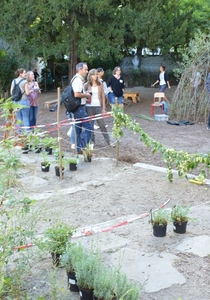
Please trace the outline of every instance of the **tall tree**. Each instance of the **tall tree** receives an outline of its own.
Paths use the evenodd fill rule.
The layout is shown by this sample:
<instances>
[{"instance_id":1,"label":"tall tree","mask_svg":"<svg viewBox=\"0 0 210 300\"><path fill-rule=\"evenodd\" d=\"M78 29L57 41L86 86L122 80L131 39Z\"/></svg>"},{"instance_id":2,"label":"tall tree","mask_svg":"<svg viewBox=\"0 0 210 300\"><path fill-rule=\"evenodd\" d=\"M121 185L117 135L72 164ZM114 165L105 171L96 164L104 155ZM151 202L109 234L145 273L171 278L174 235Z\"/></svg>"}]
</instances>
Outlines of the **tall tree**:
<instances>
[{"instance_id":1,"label":"tall tree","mask_svg":"<svg viewBox=\"0 0 210 300\"><path fill-rule=\"evenodd\" d=\"M165 52L174 47L185 46L192 34L195 30L196 24L203 28L206 26L205 19L206 16L204 7L201 12L200 10L203 0L180 0L176 1L170 0L76 0L44 0L18 0L1 0L1 16L0 21L1 31L0 36L10 43L14 50L17 57L23 56L27 62L30 58L39 56L44 58L45 62L48 59L63 58L66 54L70 59L69 74L71 78L75 70L75 65L79 59L82 60L100 59L105 61L111 58L115 60L120 60L126 53L129 48L135 46L140 49L146 47L155 50L158 46ZM205 3L205 7L209 13L208 7ZM193 1L197 5L193 7Z\"/></svg>"}]
</instances>

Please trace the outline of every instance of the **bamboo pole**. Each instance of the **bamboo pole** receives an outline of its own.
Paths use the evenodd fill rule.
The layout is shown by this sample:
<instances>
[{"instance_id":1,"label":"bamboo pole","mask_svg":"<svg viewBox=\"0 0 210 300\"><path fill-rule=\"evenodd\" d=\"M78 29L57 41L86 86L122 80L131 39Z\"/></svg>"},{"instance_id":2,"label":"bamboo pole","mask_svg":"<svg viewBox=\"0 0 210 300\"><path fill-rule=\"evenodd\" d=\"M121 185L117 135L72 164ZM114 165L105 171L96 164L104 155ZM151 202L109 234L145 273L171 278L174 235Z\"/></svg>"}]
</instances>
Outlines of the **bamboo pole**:
<instances>
[{"instance_id":1,"label":"bamboo pole","mask_svg":"<svg viewBox=\"0 0 210 300\"><path fill-rule=\"evenodd\" d=\"M58 87L57 90L58 106L57 112L57 116L58 132L58 137L59 153L59 166L60 178L61 180L63 176L62 175L62 146L61 137L60 120L60 87Z\"/></svg>"}]
</instances>

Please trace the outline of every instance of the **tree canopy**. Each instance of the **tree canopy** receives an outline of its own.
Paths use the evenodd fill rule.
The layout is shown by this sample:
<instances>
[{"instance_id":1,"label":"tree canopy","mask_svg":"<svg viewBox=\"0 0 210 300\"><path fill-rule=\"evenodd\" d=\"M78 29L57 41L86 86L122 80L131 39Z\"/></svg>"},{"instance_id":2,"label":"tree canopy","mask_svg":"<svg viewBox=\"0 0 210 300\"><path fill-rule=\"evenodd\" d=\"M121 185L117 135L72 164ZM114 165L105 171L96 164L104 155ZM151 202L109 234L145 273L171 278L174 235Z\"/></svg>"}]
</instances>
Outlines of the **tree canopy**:
<instances>
[{"instance_id":1,"label":"tree canopy","mask_svg":"<svg viewBox=\"0 0 210 300\"><path fill-rule=\"evenodd\" d=\"M204 4L202 0L180 0L176 1L170 0L96 0L59 0L38 0L34 1L30 0L1 0L1 19L0 19L1 31L0 36L10 44L17 57L21 57L26 61L38 57L43 57L44 61L57 58L61 60L65 56L70 57L70 63L69 72L71 77L75 70L75 65L79 59L87 61L96 60L104 61L111 60L118 61L125 56L130 48L135 47L140 50L145 47L154 50L160 47L162 53L167 53L171 48L177 50L178 47L185 47L194 34L198 27L204 31L208 29L210 6L208 0Z\"/></svg>"}]
</instances>

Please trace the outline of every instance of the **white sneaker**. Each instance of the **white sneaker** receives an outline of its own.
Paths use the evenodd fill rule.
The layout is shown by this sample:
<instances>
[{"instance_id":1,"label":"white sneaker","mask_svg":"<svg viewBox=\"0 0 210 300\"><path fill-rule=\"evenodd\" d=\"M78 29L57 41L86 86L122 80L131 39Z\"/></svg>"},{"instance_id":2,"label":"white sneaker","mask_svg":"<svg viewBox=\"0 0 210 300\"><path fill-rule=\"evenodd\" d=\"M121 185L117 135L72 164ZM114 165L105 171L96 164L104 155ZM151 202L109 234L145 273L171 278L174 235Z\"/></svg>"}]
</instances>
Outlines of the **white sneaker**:
<instances>
[{"instance_id":1,"label":"white sneaker","mask_svg":"<svg viewBox=\"0 0 210 300\"><path fill-rule=\"evenodd\" d=\"M76 147L76 145L75 144L71 144L71 149L75 149Z\"/></svg>"},{"instance_id":2,"label":"white sneaker","mask_svg":"<svg viewBox=\"0 0 210 300\"><path fill-rule=\"evenodd\" d=\"M108 124L106 124L105 126L107 129L108 125Z\"/></svg>"},{"instance_id":3,"label":"white sneaker","mask_svg":"<svg viewBox=\"0 0 210 300\"><path fill-rule=\"evenodd\" d=\"M99 129L99 126L95 125L94 124L94 128L95 130Z\"/></svg>"}]
</instances>

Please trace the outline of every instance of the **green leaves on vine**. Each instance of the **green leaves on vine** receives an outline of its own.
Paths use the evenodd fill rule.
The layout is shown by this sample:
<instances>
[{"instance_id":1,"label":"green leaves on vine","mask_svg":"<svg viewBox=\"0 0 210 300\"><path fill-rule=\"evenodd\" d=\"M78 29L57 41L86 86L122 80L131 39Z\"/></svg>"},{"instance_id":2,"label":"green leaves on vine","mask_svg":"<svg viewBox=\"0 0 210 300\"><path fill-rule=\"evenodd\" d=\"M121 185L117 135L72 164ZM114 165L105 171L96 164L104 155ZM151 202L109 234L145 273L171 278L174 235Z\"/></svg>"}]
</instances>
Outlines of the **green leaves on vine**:
<instances>
[{"instance_id":1,"label":"green leaves on vine","mask_svg":"<svg viewBox=\"0 0 210 300\"><path fill-rule=\"evenodd\" d=\"M200 164L204 165L206 168L210 168L210 153L204 154L190 154L184 150L178 151L172 148L168 148L161 143L155 140L148 135L141 127L139 123L132 119L131 115L124 114L122 108L113 108L114 125L112 133L115 138L118 139L123 136L123 128L127 128L135 133L139 134L141 140L146 146L151 148L152 154L161 153L163 161L166 163L168 169L167 172L167 176L170 182L174 181L173 180L173 174L172 170L173 168L177 169L179 177L187 177L187 173L191 170L195 169ZM205 171L202 170L201 173L204 178L206 176Z\"/></svg>"}]
</instances>

